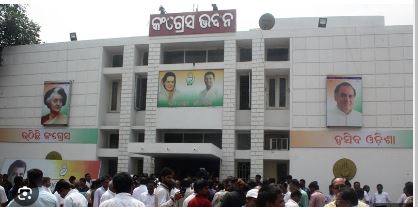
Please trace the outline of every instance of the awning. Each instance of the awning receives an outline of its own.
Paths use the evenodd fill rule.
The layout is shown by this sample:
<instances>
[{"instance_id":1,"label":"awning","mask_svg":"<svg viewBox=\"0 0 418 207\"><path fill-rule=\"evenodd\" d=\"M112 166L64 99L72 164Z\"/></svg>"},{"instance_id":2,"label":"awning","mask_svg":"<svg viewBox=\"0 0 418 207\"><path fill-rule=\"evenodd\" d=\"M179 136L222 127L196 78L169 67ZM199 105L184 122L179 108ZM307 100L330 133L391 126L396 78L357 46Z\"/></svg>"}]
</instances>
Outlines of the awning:
<instances>
[{"instance_id":1,"label":"awning","mask_svg":"<svg viewBox=\"0 0 418 207\"><path fill-rule=\"evenodd\" d=\"M216 146L210 143L128 143L128 153L132 153L155 157L184 157L191 156L194 158L217 158L222 159L222 150Z\"/></svg>"}]
</instances>

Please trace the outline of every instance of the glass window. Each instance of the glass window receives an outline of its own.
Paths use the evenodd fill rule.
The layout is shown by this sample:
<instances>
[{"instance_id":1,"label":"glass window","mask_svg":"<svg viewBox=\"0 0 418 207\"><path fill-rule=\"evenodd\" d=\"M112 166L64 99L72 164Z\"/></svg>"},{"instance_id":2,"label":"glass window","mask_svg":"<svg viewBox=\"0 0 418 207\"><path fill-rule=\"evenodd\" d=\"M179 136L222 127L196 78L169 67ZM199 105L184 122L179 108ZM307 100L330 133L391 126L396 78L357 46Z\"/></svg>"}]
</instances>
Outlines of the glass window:
<instances>
[{"instance_id":1,"label":"glass window","mask_svg":"<svg viewBox=\"0 0 418 207\"><path fill-rule=\"evenodd\" d=\"M184 143L203 143L203 134L198 134L188 133L184 133Z\"/></svg>"},{"instance_id":2,"label":"glass window","mask_svg":"<svg viewBox=\"0 0 418 207\"><path fill-rule=\"evenodd\" d=\"M287 95L288 97L287 90L287 78L285 77L270 77L266 79L268 80L267 94L268 100L266 100L267 104L267 107L272 108L286 108L287 106Z\"/></svg>"},{"instance_id":3,"label":"glass window","mask_svg":"<svg viewBox=\"0 0 418 207\"><path fill-rule=\"evenodd\" d=\"M148 52L144 52L143 58L142 62L144 66L148 65Z\"/></svg>"},{"instance_id":4,"label":"glass window","mask_svg":"<svg viewBox=\"0 0 418 207\"><path fill-rule=\"evenodd\" d=\"M143 77L137 77L136 88L135 106L137 110L142 111L146 109L146 100L147 82L147 78Z\"/></svg>"},{"instance_id":5,"label":"glass window","mask_svg":"<svg viewBox=\"0 0 418 207\"><path fill-rule=\"evenodd\" d=\"M237 177L240 178L245 179L243 180L248 180L250 176L250 169L251 165L250 162L237 162L237 168L236 173L237 171Z\"/></svg>"},{"instance_id":6,"label":"glass window","mask_svg":"<svg viewBox=\"0 0 418 207\"><path fill-rule=\"evenodd\" d=\"M123 65L123 55L113 55L112 62L112 67L122 67Z\"/></svg>"},{"instance_id":7,"label":"glass window","mask_svg":"<svg viewBox=\"0 0 418 207\"><path fill-rule=\"evenodd\" d=\"M109 148L118 148L119 140L119 134L110 134L109 137Z\"/></svg>"},{"instance_id":8,"label":"glass window","mask_svg":"<svg viewBox=\"0 0 418 207\"><path fill-rule=\"evenodd\" d=\"M188 63L193 63L206 62L206 51L186 51L185 54L185 62Z\"/></svg>"},{"instance_id":9,"label":"glass window","mask_svg":"<svg viewBox=\"0 0 418 207\"><path fill-rule=\"evenodd\" d=\"M288 61L289 59L289 55L288 48L270 48L268 49L267 50L267 61Z\"/></svg>"},{"instance_id":10,"label":"glass window","mask_svg":"<svg viewBox=\"0 0 418 207\"><path fill-rule=\"evenodd\" d=\"M239 99L240 103L240 110L249 110L251 109L251 105L250 98L251 97L250 90L251 90L250 77L249 75L243 75L241 76L240 77L240 95Z\"/></svg>"},{"instance_id":11,"label":"glass window","mask_svg":"<svg viewBox=\"0 0 418 207\"><path fill-rule=\"evenodd\" d=\"M220 133L205 133L204 136L204 143L211 143L215 145L216 146L221 149L222 147L222 134Z\"/></svg>"},{"instance_id":12,"label":"glass window","mask_svg":"<svg viewBox=\"0 0 418 207\"><path fill-rule=\"evenodd\" d=\"M249 132L243 133L245 132L239 132L241 133L237 133L237 150L250 150L251 148L251 134Z\"/></svg>"},{"instance_id":13,"label":"glass window","mask_svg":"<svg viewBox=\"0 0 418 207\"><path fill-rule=\"evenodd\" d=\"M184 63L184 51L167 51L169 52L164 52L164 59L163 63L165 64L169 64Z\"/></svg>"},{"instance_id":14,"label":"glass window","mask_svg":"<svg viewBox=\"0 0 418 207\"><path fill-rule=\"evenodd\" d=\"M220 49L221 50L208 50L208 62L223 62L224 60L224 50Z\"/></svg>"},{"instance_id":15,"label":"glass window","mask_svg":"<svg viewBox=\"0 0 418 207\"><path fill-rule=\"evenodd\" d=\"M121 82L119 81L112 81L111 90L111 97L110 108L110 112L118 112L120 109L120 102L121 84L120 86Z\"/></svg>"},{"instance_id":16,"label":"glass window","mask_svg":"<svg viewBox=\"0 0 418 207\"><path fill-rule=\"evenodd\" d=\"M183 134L181 133L166 133L164 136L164 142L167 143L183 143Z\"/></svg>"},{"instance_id":17,"label":"glass window","mask_svg":"<svg viewBox=\"0 0 418 207\"><path fill-rule=\"evenodd\" d=\"M252 61L252 48L241 48L240 51L240 60L238 61L243 62Z\"/></svg>"}]
</instances>

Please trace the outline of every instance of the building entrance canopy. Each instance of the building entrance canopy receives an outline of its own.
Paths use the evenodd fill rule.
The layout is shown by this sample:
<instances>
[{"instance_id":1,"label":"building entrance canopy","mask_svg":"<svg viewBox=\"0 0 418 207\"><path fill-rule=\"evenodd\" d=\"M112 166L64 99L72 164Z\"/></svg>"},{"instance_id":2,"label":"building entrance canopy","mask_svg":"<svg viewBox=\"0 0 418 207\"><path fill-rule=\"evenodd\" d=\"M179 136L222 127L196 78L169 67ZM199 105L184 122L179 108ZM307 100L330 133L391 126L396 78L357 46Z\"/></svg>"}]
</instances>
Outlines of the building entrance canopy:
<instances>
[{"instance_id":1,"label":"building entrance canopy","mask_svg":"<svg viewBox=\"0 0 418 207\"><path fill-rule=\"evenodd\" d=\"M130 143L128 146L128 153L134 153L148 156L157 157L184 157L205 158L203 157L210 158L222 158L222 150L216 146L210 143Z\"/></svg>"}]
</instances>

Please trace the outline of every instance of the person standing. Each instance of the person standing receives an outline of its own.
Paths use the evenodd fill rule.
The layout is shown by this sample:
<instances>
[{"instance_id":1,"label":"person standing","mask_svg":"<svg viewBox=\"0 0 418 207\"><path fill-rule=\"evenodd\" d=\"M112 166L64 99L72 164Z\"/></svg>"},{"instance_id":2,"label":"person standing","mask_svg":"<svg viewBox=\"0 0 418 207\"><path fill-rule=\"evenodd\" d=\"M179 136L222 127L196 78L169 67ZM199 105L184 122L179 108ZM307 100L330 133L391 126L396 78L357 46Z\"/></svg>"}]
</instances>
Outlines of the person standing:
<instances>
[{"instance_id":1,"label":"person standing","mask_svg":"<svg viewBox=\"0 0 418 207\"><path fill-rule=\"evenodd\" d=\"M296 179L292 179L291 183L290 184L290 191L293 192L297 190L298 191L301 193L301 198L299 202L298 202L300 207L308 207L309 203L309 201L307 193L303 190L301 188L299 181Z\"/></svg>"},{"instance_id":2,"label":"person standing","mask_svg":"<svg viewBox=\"0 0 418 207\"><path fill-rule=\"evenodd\" d=\"M111 181L110 180L107 191L102 195L100 199L100 203L101 203L114 197L115 195L113 187L113 182Z\"/></svg>"},{"instance_id":3,"label":"person standing","mask_svg":"<svg viewBox=\"0 0 418 207\"><path fill-rule=\"evenodd\" d=\"M155 203L156 201L155 206L158 207L173 207L175 202L182 198L183 197L180 192L175 193L173 197L170 196L170 190L174 188L175 182L173 178L174 176L174 171L173 171L169 168L166 167L161 170L160 177L160 185L156 188L155 195L156 196Z\"/></svg>"},{"instance_id":4,"label":"person standing","mask_svg":"<svg viewBox=\"0 0 418 207\"><path fill-rule=\"evenodd\" d=\"M310 191L311 192L312 192L309 202L309 207L323 207L325 204L325 195L319 191L319 186L317 182L315 181L313 182L311 182L308 187L309 187Z\"/></svg>"},{"instance_id":5,"label":"person standing","mask_svg":"<svg viewBox=\"0 0 418 207\"><path fill-rule=\"evenodd\" d=\"M59 207L59 205L58 201L55 196L51 193L47 191L42 188L42 181L43 173L41 170L37 169L31 169L27 172L27 176L29 184L28 188L37 188L39 192L38 198L37 199L32 205L32 206L53 207ZM21 206L14 200L13 200L9 203L8 207L16 207Z\"/></svg>"},{"instance_id":6,"label":"person standing","mask_svg":"<svg viewBox=\"0 0 418 207\"><path fill-rule=\"evenodd\" d=\"M63 207L86 207L88 206L88 202L86 198L80 193L79 193L77 189L71 189L71 184L64 180L60 180L62 181L57 182L55 189L64 200L63 203Z\"/></svg>"},{"instance_id":7,"label":"person standing","mask_svg":"<svg viewBox=\"0 0 418 207\"><path fill-rule=\"evenodd\" d=\"M99 207L100 203L101 196L107 191L108 187L108 185L110 181L111 180L109 176L106 176L100 179L101 183L101 187L100 187L94 192L93 207Z\"/></svg>"},{"instance_id":8,"label":"person standing","mask_svg":"<svg viewBox=\"0 0 418 207\"><path fill-rule=\"evenodd\" d=\"M292 192L291 191L291 195L289 200L285 203L285 207L299 207L299 206L298 202L299 204L302 195L300 191L296 190Z\"/></svg>"},{"instance_id":9,"label":"person standing","mask_svg":"<svg viewBox=\"0 0 418 207\"><path fill-rule=\"evenodd\" d=\"M280 189L275 186L271 185L266 185L259 189L259 193L258 194L256 203L256 207L285 207L285 203L283 199L283 195Z\"/></svg>"},{"instance_id":10,"label":"person standing","mask_svg":"<svg viewBox=\"0 0 418 207\"><path fill-rule=\"evenodd\" d=\"M132 194L134 183L132 178L128 173L124 172L120 172L122 173L118 173L112 178L113 183L113 187L115 191L116 194L114 198L107 200L100 204L100 207L145 207L144 203L132 197L131 192Z\"/></svg>"},{"instance_id":11,"label":"person standing","mask_svg":"<svg viewBox=\"0 0 418 207\"><path fill-rule=\"evenodd\" d=\"M195 186L194 189L196 196L188 203L188 207L211 207L211 203L208 198L209 194L209 185L207 181L203 179L197 181Z\"/></svg>"},{"instance_id":12,"label":"person standing","mask_svg":"<svg viewBox=\"0 0 418 207\"><path fill-rule=\"evenodd\" d=\"M383 185L381 184L379 184L375 187L377 188L377 192L373 195L372 200L372 204L377 207L385 207L389 204L387 203L391 203L391 199L389 198L389 194L387 192L383 192Z\"/></svg>"},{"instance_id":13,"label":"person standing","mask_svg":"<svg viewBox=\"0 0 418 207\"><path fill-rule=\"evenodd\" d=\"M147 191L142 193L139 197L139 200L144 203L145 206L148 207L154 207L155 205L155 196L154 192L155 188L155 184L152 180L148 180L147 185Z\"/></svg>"},{"instance_id":14,"label":"person standing","mask_svg":"<svg viewBox=\"0 0 418 207\"><path fill-rule=\"evenodd\" d=\"M3 176L0 175L0 206L3 207L7 205L8 199L6 194L5 189L2 185L3 185Z\"/></svg>"}]
</instances>

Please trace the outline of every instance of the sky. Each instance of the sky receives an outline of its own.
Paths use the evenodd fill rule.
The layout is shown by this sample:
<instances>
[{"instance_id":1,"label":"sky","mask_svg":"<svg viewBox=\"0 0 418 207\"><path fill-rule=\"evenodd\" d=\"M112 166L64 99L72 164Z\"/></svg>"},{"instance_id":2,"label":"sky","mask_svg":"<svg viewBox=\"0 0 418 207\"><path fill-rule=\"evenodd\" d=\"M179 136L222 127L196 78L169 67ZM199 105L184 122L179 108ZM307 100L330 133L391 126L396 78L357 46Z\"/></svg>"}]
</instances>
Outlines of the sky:
<instances>
[{"instance_id":1,"label":"sky","mask_svg":"<svg viewBox=\"0 0 418 207\"><path fill-rule=\"evenodd\" d=\"M263 13L271 13L276 18L303 17L346 16L385 16L385 25L414 25L414 0L408 0L284 0L258 0L254 1L244 0L215 0L211 1L205 0L139 0L97 1L85 0L59 1L32 0L17 3L26 3L27 13L30 18L41 26L41 41L47 43L70 41L69 33L76 32L78 40L101 39L140 36L148 36L149 20L150 14L159 14L158 8L162 4L168 13L190 12L197 7L199 11L212 10L211 3L216 3L219 10L236 9L237 13L237 31L247 31L258 27L258 20Z\"/></svg>"}]
</instances>

